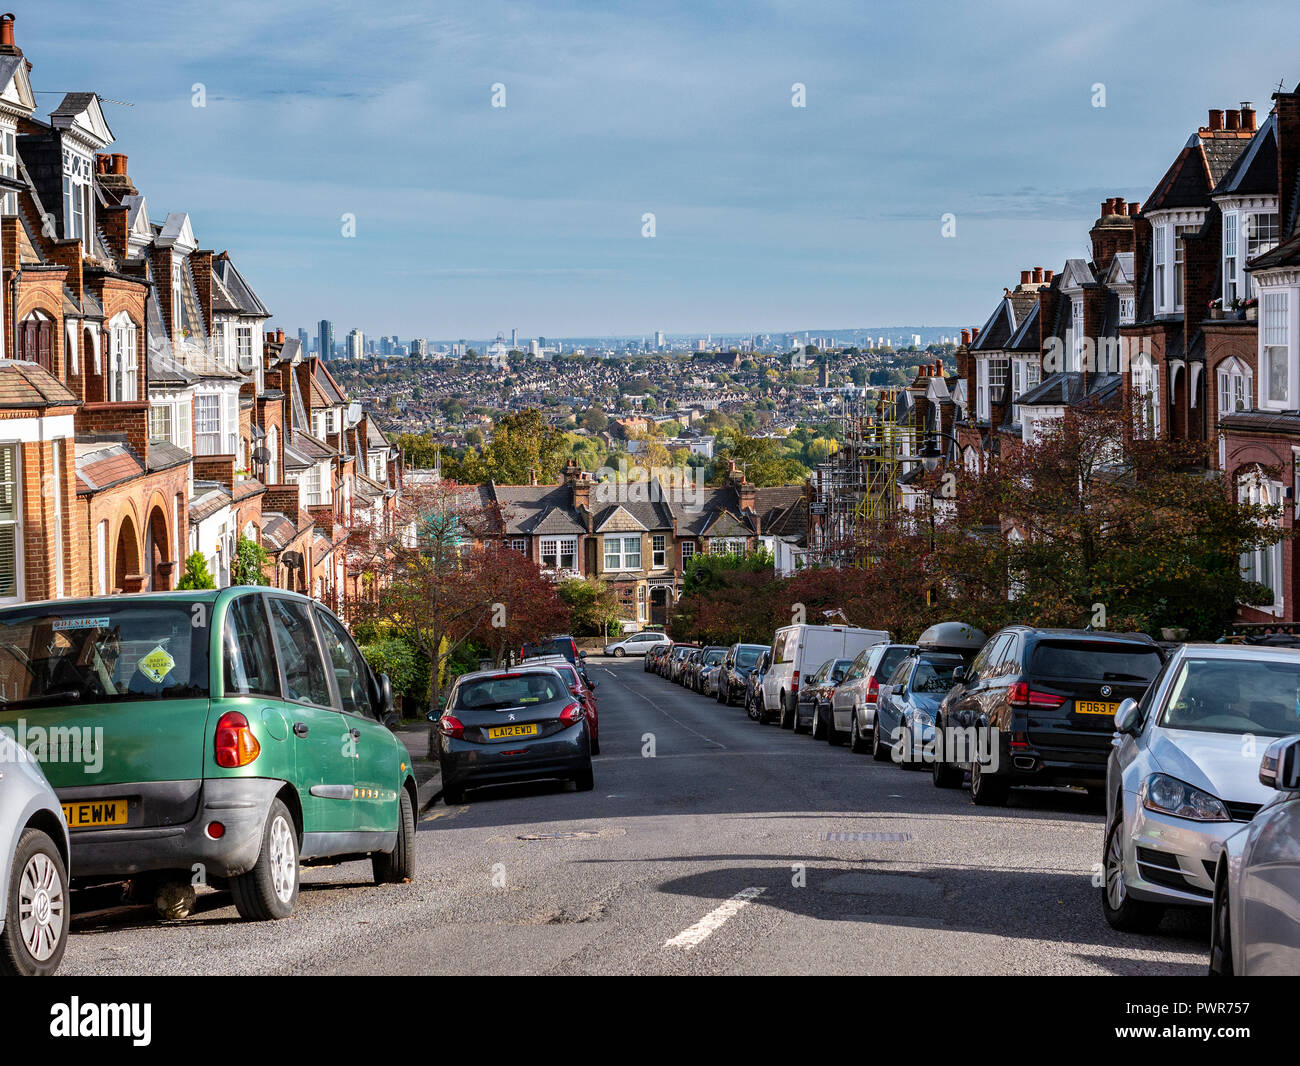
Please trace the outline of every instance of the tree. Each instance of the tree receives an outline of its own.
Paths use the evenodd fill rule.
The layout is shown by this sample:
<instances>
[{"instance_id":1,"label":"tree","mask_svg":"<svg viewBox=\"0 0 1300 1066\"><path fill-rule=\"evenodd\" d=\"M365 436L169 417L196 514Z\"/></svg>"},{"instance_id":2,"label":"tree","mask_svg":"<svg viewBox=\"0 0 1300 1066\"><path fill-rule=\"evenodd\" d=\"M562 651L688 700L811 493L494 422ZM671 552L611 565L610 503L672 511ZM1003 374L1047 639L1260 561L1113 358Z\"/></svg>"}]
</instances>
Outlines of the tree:
<instances>
[{"instance_id":1,"label":"tree","mask_svg":"<svg viewBox=\"0 0 1300 1066\"><path fill-rule=\"evenodd\" d=\"M216 584L208 568L206 559L201 552L196 551L187 556L184 574L177 585L178 590L186 590L216 589Z\"/></svg>"},{"instance_id":2,"label":"tree","mask_svg":"<svg viewBox=\"0 0 1300 1066\"><path fill-rule=\"evenodd\" d=\"M490 441L483 450L483 461L490 477L502 484L528 484L534 475L544 484L558 480L567 451L564 433L548 424L538 409L530 408L523 411L507 413L497 420Z\"/></svg>"},{"instance_id":3,"label":"tree","mask_svg":"<svg viewBox=\"0 0 1300 1066\"><path fill-rule=\"evenodd\" d=\"M569 609L571 632L576 636L617 636L620 631L619 623L621 612L618 601L611 587L596 578L573 578L560 583L558 590L560 597Z\"/></svg>"},{"instance_id":4,"label":"tree","mask_svg":"<svg viewBox=\"0 0 1300 1066\"><path fill-rule=\"evenodd\" d=\"M235 556L231 570L231 580L233 585L266 585L270 583L265 573L270 561L269 555L262 545L240 534L237 540Z\"/></svg>"},{"instance_id":5,"label":"tree","mask_svg":"<svg viewBox=\"0 0 1300 1066\"><path fill-rule=\"evenodd\" d=\"M719 434L718 447L715 452L713 484L724 484L728 475L728 462L733 459L751 484L761 487L801 483L809 473L802 463L786 457L781 442L776 439L754 436L739 430L730 430Z\"/></svg>"},{"instance_id":6,"label":"tree","mask_svg":"<svg viewBox=\"0 0 1300 1066\"><path fill-rule=\"evenodd\" d=\"M713 644L730 644L740 642L767 643L775 629L788 622L789 612L782 582L775 574L772 556L764 551L743 555L696 555L689 564L683 579L683 592L672 614L671 627L675 639L694 639Z\"/></svg>"}]
</instances>

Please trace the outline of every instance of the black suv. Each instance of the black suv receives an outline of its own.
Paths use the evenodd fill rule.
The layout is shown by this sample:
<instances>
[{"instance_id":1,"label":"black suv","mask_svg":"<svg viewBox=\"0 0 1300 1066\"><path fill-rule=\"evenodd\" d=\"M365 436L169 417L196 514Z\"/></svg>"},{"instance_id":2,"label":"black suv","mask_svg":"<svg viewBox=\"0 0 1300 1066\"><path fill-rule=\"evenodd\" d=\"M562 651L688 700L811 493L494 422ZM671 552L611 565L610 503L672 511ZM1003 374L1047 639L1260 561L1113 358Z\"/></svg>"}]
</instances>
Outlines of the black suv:
<instances>
[{"instance_id":1,"label":"black suv","mask_svg":"<svg viewBox=\"0 0 1300 1066\"><path fill-rule=\"evenodd\" d=\"M1146 634L1011 626L998 632L986 643L969 668L955 673L956 685L940 704L935 719L934 783L939 787L959 787L966 769L971 772L971 799L978 805L1003 805L1012 785L1080 785L1099 792L1104 786L1117 705L1127 697L1139 698L1164 663L1162 649Z\"/></svg>"},{"instance_id":2,"label":"black suv","mask_svg":"<svg viewBox=\"0 0 1300 1066\"><path fill-rule=\"evenodd\" d=\"M723 662L717 685L717 701L729 706L738 695L744 701L749 676L762 660L764 652L768 650L768 645L737 643L729 648Z\"/></svg>"}]
</instances>

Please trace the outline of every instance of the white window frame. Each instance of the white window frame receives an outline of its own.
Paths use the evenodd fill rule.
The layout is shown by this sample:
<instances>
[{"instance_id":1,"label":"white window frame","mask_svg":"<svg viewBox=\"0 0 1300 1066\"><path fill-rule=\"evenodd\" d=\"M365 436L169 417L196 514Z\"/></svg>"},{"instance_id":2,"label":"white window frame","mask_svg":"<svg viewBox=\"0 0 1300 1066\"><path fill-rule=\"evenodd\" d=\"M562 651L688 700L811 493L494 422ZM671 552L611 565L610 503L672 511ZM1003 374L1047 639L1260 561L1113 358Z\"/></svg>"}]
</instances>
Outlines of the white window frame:
<instances>
[{"instance_id":1,"label":"white window frame","mask_svg":"<svg viewBox=\"0 0 1300 1066\"><path fill-rule=\"evenodd\" d=\"M652 567L655 569L662 569L666 567L667 563L667 538L665 534L652 534Z\"/></svg>"},{"instance_id":2,"label":"white window frame","mask_svg":"<svg viewBox=\"0 0 1300 1066\"><path fill-rule=\"evenodd\" d=\"M577 570L577 538L573 536L541 537L540 548L540 557L543 568L554 570ZM553 559L553 563L548 563L547 559Z\"/></svg>"},{"instance_id":3,"label":"white window frame","mask_svg":"<svg viewBox=\"0 0 1300 1066\"><path fill-rule=\"evenodd\" d=\"M1172 227L1168 224L1159 224L1153 228L1154 289L1156 313L1165 313L1169 305L1168 293L1166 285L1167 238L1166 233Z\"/></svg>"},{"instance_id":4,"label":"white window frame","mask_svg":"<svg viewBox=\"0 0 1300 1066\"><path fill-rule=\"evenodd\" d=\"M1218 411L1220 417L1237 411L1250 411L1253 399L1252 373L1248 365L1235 357L1223 361L1217 368L1218 386Z\"/></svg>"},{"instance_id":5,"label":"white window frame","mask_svg":"<svg viewBox=\"0 0 1300 1066\"><path fill-rule=\"evenodd\" d=\"M24 540L22 488L23 484L22 461L22 446L16 442L0 443L0 452L10 452L11 480L0 480L0 500L6 491L11 495L11 501L7 511L0 511L0 530L12 530L13 543L12 592L5 594L0 585L0 603L6 604L24 602L25 598Z\"/></svg>"},{"instance_id":6,"label":"white window frame","mask_svg":"<svg viewBox=\"0 0 1300 1066\"><path fill-rule=\"evenodd\" d=\"M108 391L109 400L115 402L134 402L139 398L138 379L138 337L136 325L126 312L120 312L108 324L110 340Z\"/></svg>"},{"instance_id":7,"label":"white window frame","mask_svg":"<svg viewBox=\"0 0 1300 1066\"><path fill-rule=\"evenodd\" d=\"M1291 300L1291 289L1267 289L1261 295L1259 321L1259 404L1260 409L1285 410L1292 408L1296 389L1294 360L1291 353L1291 342L1295 329L1293 321L1297 301ZM1281 375L1275 375L1274 370L1280 367Z\"/></svg>"},{"instance_id":8,"label":"white window frame","mask_svg":"<svg viewBox=\"0 0 1300 1066\"><path fill-rule=\"evenodd\" d=\"M640 533L631 535L605 535L603 539L604 571L637 571L641 570L642 548Z\"/></svg>"},{"instance_id":9,"label":"white window frame","mask_svg":"<svg viewBox=\"0 0 1300 1066\"><path fill-rule=\"evenodd\" d=\"M1271 589L1274 597L1273 605L1260 608L1271 613L1280 613L1284 606L1283 572L1281 546L1280 542L1241 554L1240 562L1242 575L1247 580L1256 581ZM1269 506L1282 500L1282 487L1280 483L1266 480L1257 470L1243 475L1238 480L1238 497L1241 503Z\"/></svg>"},{"instance_id":10,"label":"white window frame","mask_svg":"<svg viewBox=\"0 0 1300 1066\"><path fill-rule=\"evenodd\" d=\"M222 396L218 393L200 393L195 395L195 455L213 455L220 454L222 435L221 415L222 411Z\"/></svg>"}]
</instances>

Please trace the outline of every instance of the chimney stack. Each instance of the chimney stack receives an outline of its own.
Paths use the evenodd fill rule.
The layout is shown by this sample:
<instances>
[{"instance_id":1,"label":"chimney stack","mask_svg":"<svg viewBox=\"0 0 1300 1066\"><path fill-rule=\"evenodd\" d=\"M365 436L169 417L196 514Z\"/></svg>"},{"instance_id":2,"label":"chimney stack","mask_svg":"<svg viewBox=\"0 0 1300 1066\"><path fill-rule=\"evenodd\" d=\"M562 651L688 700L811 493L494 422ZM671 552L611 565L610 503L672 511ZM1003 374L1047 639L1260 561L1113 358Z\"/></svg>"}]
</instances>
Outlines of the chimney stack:
<instances>
[{"instance_id":1,"label":"chimney stack","mask_svg":"<svg viewBox=\"0 0 1300 1066\"><path fill-rule=\"evenodd\" d=\"M1251 101L1242 101L1240 111L1242 129L1254 132L1257 128L1257 117Z\"/></svg>"},{"instance_id":2,"label":"chimney stack","mask_svg":"<svg viewBox=\"0 0 1300 1066\"><path fill-rule=\"evenodd\" d=\"M1236 110L1227 110L1225 113L1225 127L1227 131L1237 131L1240 127L1240 112Z\"/></svg>"},{"instance_id":3,"label":"chimney stack","mask_svg":"<svg viewBox=\"0 0 1300 1066\"><path fill-rule=\"evenodd\" d=\"M1224 111L1221 109L1210 109L1208 115L1209 119L1208 128L1211 131L1218 131L1224 129Z\"/></svg>"}]
</instances>

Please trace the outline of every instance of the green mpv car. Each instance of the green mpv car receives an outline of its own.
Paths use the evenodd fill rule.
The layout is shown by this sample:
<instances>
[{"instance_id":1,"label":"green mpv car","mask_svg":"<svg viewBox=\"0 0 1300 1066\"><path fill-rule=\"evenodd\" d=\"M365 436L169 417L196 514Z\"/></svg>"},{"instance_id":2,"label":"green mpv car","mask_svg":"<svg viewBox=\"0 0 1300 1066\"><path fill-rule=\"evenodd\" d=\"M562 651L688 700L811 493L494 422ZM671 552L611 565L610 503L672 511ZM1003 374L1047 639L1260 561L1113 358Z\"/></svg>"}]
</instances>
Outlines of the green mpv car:
<instances>
[{"instance_id":1,"label":"green mpv car","mask_svg":"<svg viewBox=\"0 0 1300 1066\"><path fill-rule=\"evenodd\" d=\"M389 729L396 723L387 676L373 674L343 625L327 608L302 595L242 585L221 591L174 592L34 603L0 609L0 727L34 754L59 796L71 832L72 867L79 878L136 877L154 883L190 885L228 883L240 915L248 919L286 918L297 901L300 863L371 858L376 882L398 882L413 878L416 784L407 750Z\"/></svg>"}]
</instances>

